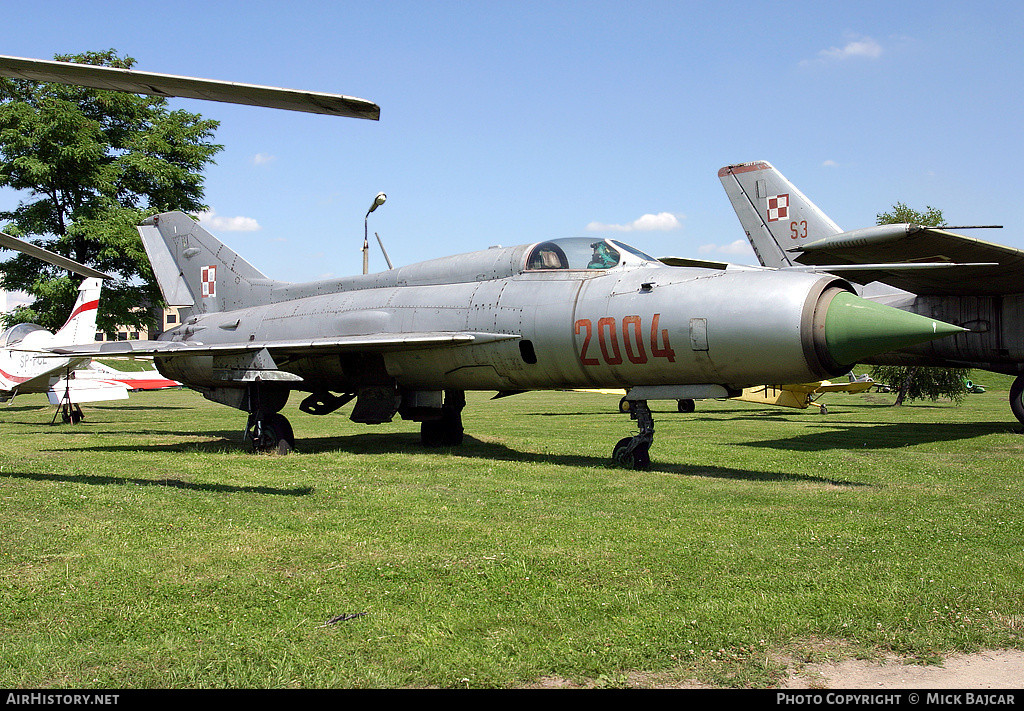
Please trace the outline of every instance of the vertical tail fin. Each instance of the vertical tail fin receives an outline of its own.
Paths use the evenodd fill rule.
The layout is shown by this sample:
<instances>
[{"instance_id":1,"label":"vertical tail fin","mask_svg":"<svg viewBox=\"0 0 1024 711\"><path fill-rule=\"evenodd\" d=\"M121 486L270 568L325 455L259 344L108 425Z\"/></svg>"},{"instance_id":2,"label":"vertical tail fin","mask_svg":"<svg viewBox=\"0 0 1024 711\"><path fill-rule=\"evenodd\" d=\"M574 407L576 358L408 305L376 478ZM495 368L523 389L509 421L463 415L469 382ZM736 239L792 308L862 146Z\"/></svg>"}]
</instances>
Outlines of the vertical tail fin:
<instances>
[{"instance_id":1,"label":"vertical tail fin","mask_svg":"<svg viewBox=\"0 0 1024 711\"><path fill-rule=\"evenodd\" d=\"M840 233L841 229L768 162L760 161L723 167L718 174L749 241L763 266L776 267L790 266L799 253L787 252L802 244Z\"/></svg>"},{"instance_id":2,"label":"vertical tail fin","mask_svg":"<svg viewBox=\"0 0 1024 711\"><path fill-rule=\"evenodd\" d=\"M64 326L54 334L52 345L74 345L90 343L95 340L98 303L102 282L101 278L85 278L80 286L77 299L71 314Z\"/></svg>"},{"instance_id":3,"label":"vertical tail fin","mask_svg":"<svg viewBox=\"0 0 1024 711\"><path fill-rule=\"evenodd\" d=\"M180 212L168 212L148 218L138 228L162 293L168 305L188 309L195 313L214 313L263 303L268 296L273 283L254 267L204 229L192 217Z\"/></svg>"}]
</instances>

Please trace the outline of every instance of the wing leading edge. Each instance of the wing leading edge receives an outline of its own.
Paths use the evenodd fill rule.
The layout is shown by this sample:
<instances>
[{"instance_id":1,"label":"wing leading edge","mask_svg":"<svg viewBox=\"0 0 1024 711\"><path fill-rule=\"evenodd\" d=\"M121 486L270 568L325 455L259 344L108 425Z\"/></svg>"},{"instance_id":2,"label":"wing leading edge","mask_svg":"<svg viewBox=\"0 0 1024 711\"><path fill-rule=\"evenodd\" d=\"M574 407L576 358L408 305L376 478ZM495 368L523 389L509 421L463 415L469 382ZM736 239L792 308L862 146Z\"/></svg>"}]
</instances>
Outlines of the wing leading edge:
<instances>
[{"instance_id":1,"label":"wing leading edge","mask_svg":"<svg viewBox=\"0 0 1024 711\"><path fill-rule=\"evenodd\" d=\"M93 88L139 94L200 99L362 119L379 120L380 107L367 100L342 95L263 86L75 63L22 58L0 55L0 76L36 81L81 85Z\"/></svg>"},{"instance_id":2,"label":"wing leading edge","mask_svg":"<svg viewBox=\"0 0 1024 711\"><path fill-rule=\"evenodd\" d=\"M153 356L164 358L244 354L266 350L272 355L304 355L314 356L356 352L387 352L484 344L519 339L520 335L471 332L407 332L348 336L331 338L238 342L219 344L207 344L196 342L138 340L88 344L81 346L59 347L50 350L55 354L65 356L71 355L86 357L109 356Z\"/></svg>"}]
</instances>

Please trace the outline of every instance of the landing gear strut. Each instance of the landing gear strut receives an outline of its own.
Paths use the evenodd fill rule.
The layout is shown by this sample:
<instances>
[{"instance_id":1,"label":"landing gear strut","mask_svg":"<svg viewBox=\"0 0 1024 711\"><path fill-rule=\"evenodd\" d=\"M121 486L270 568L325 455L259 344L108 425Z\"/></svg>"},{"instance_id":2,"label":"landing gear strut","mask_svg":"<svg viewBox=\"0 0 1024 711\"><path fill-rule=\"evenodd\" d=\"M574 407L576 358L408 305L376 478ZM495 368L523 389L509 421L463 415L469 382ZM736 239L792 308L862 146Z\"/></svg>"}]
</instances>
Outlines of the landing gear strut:
<instances>
[{"instance_id":1,"label":"landing gear strut","mask_svg":"<svg viewBox=\"0 0 1024 711\"><path fill-rule=\"evenodd\" d=\"M631 419L637 420L639 428L639 433L632 437L624 438L617 443L613 451L613 460L619 465L626 468L637 470L646 470L650 465L649 448L653 442L654 432L654 426L653 417L646 401L632 401L632 406L629 410Z\"/></svg>"},{"instance_id":2,"label":"landing gear strut","mask_svg":"<svg viewBox=\"0 0 1024 711\"><path fill-rule=\"evenodd\" d=\"M70 366L65 370L65 391L52 421L51 424L55 423L58 416L60 416L64 424L76 424L84 419L84 414L79 404L71 402L70 383L72 376L72 370Z\"/></svg>"}]
</instances>

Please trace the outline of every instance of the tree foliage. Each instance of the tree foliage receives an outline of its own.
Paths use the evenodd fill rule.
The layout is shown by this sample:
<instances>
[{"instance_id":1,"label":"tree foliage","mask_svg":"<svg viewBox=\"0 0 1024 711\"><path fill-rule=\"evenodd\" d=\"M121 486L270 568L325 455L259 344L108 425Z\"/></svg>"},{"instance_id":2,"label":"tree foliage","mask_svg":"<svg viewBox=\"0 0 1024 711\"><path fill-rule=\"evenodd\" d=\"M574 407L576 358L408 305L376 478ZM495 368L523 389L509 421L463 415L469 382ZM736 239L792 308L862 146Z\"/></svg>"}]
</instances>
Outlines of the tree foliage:
<instances>
[{"instance_id":1,"label":"tree foliage","mask_svg":"<svg viewBox=\"0 0 1024 711\"><path fill-rule=\"evenodd\" d=\"M919 225L936 227L944 224L944 218L941 210L927 205L925 211L921 212L912 209L902 202L896 202L890 212L878 213L876 217L876 225L909 223Z\"/></svg>"},{"instance_id":2,"label":"tree foliage","mask_svg":"<svg viewBox=\"0 0 1024 711\"><path fill-rule=\"evenodd\" d=\"M965 382L970 376L970 369L906 366L873 366L869 374L874 380L884 383L898 392L894 405L900 405L906 400L929 399L934 402L943 397L948 398L958 405L967 393ZM927 205L923 213L912 209L902 202L894 204L891 211L877 214L876 221L877 225L906 223L936 227L944 224L944 218L941 210Z\"/></svg>"},{"instance_id":3,"label":"tree foliage","mask_svg":"<svg viewBox=\"0 0 1024 711\"><path fill-rule=\"evenodd\" d=\"M100 329L111 333L118 326L149 328L151 315L140 307L163 302L135 226L149 215L168 210L203 211L203 169L223 147L210 142L219 123L182 110L169 111L166 99L50 83L0 78L0 185L27 193L14 210L0 212L0 222L7 232L118 277L104 284L98 320ZM71 310L81 278L20 253L0 265L0 289L29 292L35 301L6 317L7 325L31 320L51 330L61 327ZM136 60L108 51L55 57L59 60L131 69Z\"/></svg>"},{"instance_id":4,"label":"tree foliage","mask_svg":"<svg viewBox=\"0 0 1024 711\"><path fill-rule=\"evenodd\" d=\"M873 366L869 374L875 381L886 384L898 394L893 405L900 405L905 401L924 399L935 401L946 398L959 405L967 393L965 381L970 378L971 369L932 367L902 366Z\"/></svg>"}]
</instances>

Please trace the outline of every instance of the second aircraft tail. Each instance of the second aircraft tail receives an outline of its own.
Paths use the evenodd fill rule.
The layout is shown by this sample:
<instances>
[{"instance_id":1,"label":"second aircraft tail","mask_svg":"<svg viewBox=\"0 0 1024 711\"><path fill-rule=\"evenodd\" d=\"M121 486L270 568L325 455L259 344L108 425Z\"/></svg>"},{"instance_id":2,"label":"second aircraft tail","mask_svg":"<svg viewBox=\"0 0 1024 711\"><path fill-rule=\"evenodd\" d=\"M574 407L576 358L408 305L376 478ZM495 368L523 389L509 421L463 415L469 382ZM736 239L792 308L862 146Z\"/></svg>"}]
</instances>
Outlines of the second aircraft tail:
<instances>
[{"instance_id":1,"label":"second aircraft tail","mask_svg":"<svg viewBox=\"0 0 1024 711\"><path fill-rule=\"evenodd\" d=\"M71 314L64 326L53 335L52 344L61 346L87 344L95 341L98 303L101 290L102 279L90 277L84 280L79 288L78 295Z\"/></svg>"},{"instance_id":2,"label":"second aircraft tail","mask_svg":"<svg viewBox=\"0 0 1024 711\"><path fill-rule=\"evenodd\" d=\"M775 168L767 162L759 161L728 166L720 169L718 175L746 234L762 265L770 267L783 267L792 265L800 245L837 234L843 231Z\"/></svg>"}]
</instances>

